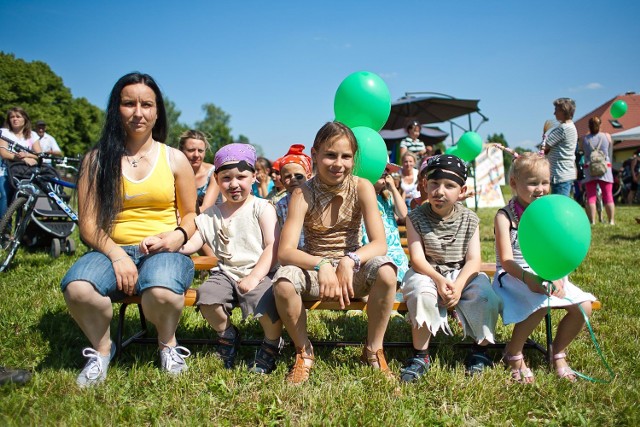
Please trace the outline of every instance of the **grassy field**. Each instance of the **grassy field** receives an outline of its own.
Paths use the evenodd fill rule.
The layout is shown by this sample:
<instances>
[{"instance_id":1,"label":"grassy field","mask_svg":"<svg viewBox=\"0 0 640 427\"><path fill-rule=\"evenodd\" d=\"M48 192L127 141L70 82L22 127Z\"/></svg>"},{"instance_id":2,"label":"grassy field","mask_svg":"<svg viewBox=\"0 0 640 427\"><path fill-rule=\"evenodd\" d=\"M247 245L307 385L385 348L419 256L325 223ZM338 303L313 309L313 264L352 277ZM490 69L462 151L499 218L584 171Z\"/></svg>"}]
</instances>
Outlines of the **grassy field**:
<instances>
[{"instance_id":1,"label":"grassy field","mask_svg":"<svg viewBox=\"0 0 640 427\"><path fill-rule=\"evenodd\" d=\"M434 353L432 370L417 384L402 385L387 382L383 376L357 363L361 347L316 349L317 364L308 383L298 387L285 384L284 376L292 360L293 348L287 347L276 372L266 377L247 374L246 364L254 355L255 347L242 347L240 365L226 372L208 347L191 346L190 371L176 379L162 374L157 367L157 354L153 346L133 346L126 349L122 358L112 364L105 385L87 391L76 388L75 379L84 362L80 350L88 344L66 309L58 282L76 257L63 256L53 261L45 252L20 252L9 272L0 273L0 364L34 370L33 380L25 387L0 387L0 425L432 425L639 425L640 306L638 255L640 228L633 218L640 215L638 207L620 207L617 212L617 226L596 225L593 229L592 246L586 259L572 276L573 282L596 295L604 307L593 315L592 324L605 356L617 375L610 384L595 384L584 381L573 384L559 380L546 367L540 355L531 351L526 354L537 377L533 387L508 383L508 371L499 362L500 352L492 353L497 366L474 379L464 376L464 351L451 345L459 339L436 337L440 344ZM363 340L366 328L364 316L311 312L309 328L314 339ZM573 368L596 378L608 378L586 331L569 348L569 360ZM190 308L185 310L177 337L204 337L212 334L199 314ZM481 209L483 260L494 261L492 226L493 209ZM387 340L409 340L410 328L401 318L393 318L387 333ZM386 355L396 373L409 353L404 349L387 349ZM261 338L257 321L238 324L244 338ZM507 341L510 329L500 325L497 338ZM540 326L533 335L543 342L543 331ZM561 313L553 313L556 324ZM128 315L135 321L135 309Z\"/></svg>"}]
</instances>

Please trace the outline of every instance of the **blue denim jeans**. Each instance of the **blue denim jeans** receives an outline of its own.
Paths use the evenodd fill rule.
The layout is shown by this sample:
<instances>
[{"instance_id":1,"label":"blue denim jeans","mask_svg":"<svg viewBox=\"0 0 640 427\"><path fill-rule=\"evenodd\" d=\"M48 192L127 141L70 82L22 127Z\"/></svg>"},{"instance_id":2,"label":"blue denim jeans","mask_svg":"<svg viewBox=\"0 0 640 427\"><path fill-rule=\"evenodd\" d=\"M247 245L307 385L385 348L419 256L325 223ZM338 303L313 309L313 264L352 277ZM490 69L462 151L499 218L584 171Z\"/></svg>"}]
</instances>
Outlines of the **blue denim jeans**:
<instances>
[{"instance_id":1,"label":"blue denim jeans","mask_svg":"<svg viewBox=\"0 0 640 427\"><path fill-rule=\"evenodd\" d=\"M177 294L183 294L190 286L194 276L194 264L189 256L171 252L163 252L151 255L143 255L139 250L138 246L121 246L130 257L138 269L138 281L135 287L135 293L139 295L147 288L156 287L166 288ZM111 261L102 252L92 251L82 256L68 271L60 283L63 293L69 283L75 281L83 281L91 283L99 294L109 296L115 302L125 297L124 293L118 290L115 273Z\"/></svg>"},{"instance_id":2,"label":"blue denim jeans","mask_svg":"<svg viewBox=\"0 0 640 427\"><path fill-rule=\"evenodd\" d=\"M569 181L566 181L554 183L551 184L551 193L553 194L557 194L564 195L568 197L570 196L570 192L573 182L573 180Z\"/></svg>"}]
</instances>

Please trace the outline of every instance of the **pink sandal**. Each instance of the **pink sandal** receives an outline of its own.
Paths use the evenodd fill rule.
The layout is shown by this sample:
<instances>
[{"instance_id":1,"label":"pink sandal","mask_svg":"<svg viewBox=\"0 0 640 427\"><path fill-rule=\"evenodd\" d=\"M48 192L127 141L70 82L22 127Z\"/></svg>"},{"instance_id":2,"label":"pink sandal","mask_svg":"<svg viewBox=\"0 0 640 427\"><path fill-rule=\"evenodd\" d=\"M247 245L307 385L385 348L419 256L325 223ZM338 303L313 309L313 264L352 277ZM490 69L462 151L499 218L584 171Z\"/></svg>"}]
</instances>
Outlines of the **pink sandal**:
<instances>
[{"instance_id":1,"label":"pink sandal","mask_svg":"<svg viewBox=\"0 0 640 427\"><path fill-rule=\"evenodd\" d=\"M572 383L577 381L577 377L575 373L568 365L564 367L556 368L556 372L558 377L562 379L566 379ZM563 352L553 355L554 365L556 360L565 359L566 357L566 353Z\"/></svg>"},{"instance_id":2,"label":"pink sandal","mask_svg":"<svg viewBox=\"0 0 640 427\"><path fill-rule=\"evenodd\" d=\"M534 382L534 376L532 372L528 367L524 369L512 368L509 362L515 362L523 360L524 357L522 353L512 356L504 352L503 359L511 369L511 378L515 381L521 384L530 384Z\"/></svg>"}]
</instances>

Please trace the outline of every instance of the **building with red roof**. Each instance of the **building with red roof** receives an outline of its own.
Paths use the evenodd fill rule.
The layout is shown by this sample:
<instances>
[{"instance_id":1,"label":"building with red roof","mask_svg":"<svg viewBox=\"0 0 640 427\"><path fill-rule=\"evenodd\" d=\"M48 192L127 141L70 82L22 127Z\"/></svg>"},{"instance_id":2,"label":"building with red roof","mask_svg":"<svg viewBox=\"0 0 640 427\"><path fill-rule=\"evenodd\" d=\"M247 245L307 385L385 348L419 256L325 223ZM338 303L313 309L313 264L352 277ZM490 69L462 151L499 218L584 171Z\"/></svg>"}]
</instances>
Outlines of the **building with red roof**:
<instances>
[{"instance_id":1,"label":"building with red roof","mask_svg":"<svg viewBox=\"0 0 640 427\"><path fill-rule=\"evenodd\" d=\"M619 95L607 101L575 122L580 140L589 133L588 120L595 115L601 119L601 131L611 134L614 141L614 162L622 162L632 156L640 146L640 139L634 140L616 141L615 134L635 127L640 126L640 95L633 92L628 92L623 95ZM621 117L617 119L613 118L610 112L611 105L618 100L622 100L626 102L628 109L626 113Z\"/></svg>"}]
</instances>

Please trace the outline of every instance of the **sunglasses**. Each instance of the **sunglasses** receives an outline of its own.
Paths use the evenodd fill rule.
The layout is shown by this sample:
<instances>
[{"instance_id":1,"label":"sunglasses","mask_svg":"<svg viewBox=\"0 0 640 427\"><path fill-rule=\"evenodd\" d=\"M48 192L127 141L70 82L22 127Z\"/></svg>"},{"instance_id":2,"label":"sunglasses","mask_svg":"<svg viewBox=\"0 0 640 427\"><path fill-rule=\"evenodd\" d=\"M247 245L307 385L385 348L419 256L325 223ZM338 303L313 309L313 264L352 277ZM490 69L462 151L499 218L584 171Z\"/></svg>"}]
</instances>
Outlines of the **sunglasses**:
<instances>
[{"instance_id":1,"label":"sunglasses","mask_svg":"<svg viewBox=\"0 0 640 427\"><path fill-rule=\"evenodd\" d=\"M286 180L290 180L295 178L296 180L301 181L306 181L306 177L304 174L298 173L296 173L284 179Z\"/></svg>"}]
</instances>

